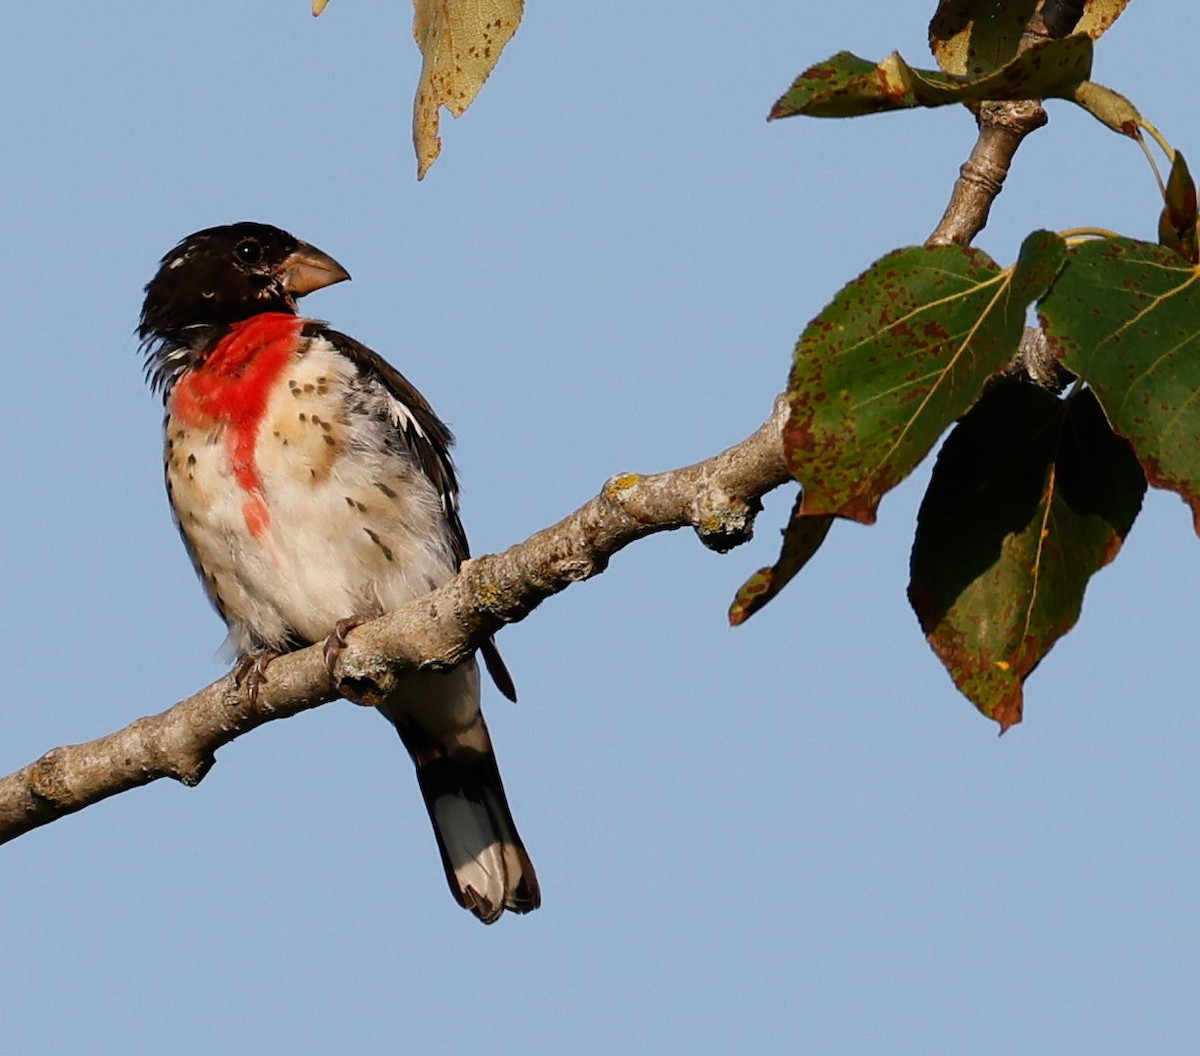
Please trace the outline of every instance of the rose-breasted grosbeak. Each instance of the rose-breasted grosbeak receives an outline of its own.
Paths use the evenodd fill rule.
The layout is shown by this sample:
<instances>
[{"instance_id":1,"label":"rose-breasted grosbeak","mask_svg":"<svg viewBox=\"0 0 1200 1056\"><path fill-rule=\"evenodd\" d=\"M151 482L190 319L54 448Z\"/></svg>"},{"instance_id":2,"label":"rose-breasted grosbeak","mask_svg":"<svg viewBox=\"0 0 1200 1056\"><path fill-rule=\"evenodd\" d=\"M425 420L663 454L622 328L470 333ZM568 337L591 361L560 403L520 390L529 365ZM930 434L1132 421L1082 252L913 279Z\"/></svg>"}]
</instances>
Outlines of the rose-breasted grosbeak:
<instances>
[{"instance_id":1,"label":"rose-breasted grosbeak","mask_svg":"<svg viewBox=\"0 0 1200 1056\"><path fill-rule=\"evenodd\" d=\"M167 253L147 289L139 326L151 387L164 395L166 483L172 509L194 566L255 689L271 656L324 640L334 656L348 626L400 606L450 580L469 551L459 516L451 434L418 391L399 372L361 343L297 314L296 298L350 276L332 257L272 226L245 222L196 232ZM510 909L521 914L539 907L539 885L509 809L480 705L480 676L474 658L446 673L412 672L380 710L392 722L413 759L452 894L486 924ZM493 644L480 650L501 692L515 700L512 682Z\"/></svg>"}]
</instances>

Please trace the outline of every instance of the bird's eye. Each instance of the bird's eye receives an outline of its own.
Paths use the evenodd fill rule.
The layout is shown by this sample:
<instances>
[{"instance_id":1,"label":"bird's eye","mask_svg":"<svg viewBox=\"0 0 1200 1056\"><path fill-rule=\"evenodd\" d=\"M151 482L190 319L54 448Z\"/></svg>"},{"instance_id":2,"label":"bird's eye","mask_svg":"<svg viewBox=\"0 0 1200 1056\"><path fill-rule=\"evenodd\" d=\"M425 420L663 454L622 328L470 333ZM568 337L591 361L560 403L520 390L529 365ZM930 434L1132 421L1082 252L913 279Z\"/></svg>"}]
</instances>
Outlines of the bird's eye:
<instances>
[{"instance_id":1,"label":"bird's eye","mask_svg":"<svg viewBox=\"0 0 1200 1056\"><path fill-rule=\"evenodd\" d=\"M248 238L239 242L234 248L234 253L238 261L247 265L253 265L259 263L262 257L262 248L256 240Z\"/></svg>"}]
</instances>

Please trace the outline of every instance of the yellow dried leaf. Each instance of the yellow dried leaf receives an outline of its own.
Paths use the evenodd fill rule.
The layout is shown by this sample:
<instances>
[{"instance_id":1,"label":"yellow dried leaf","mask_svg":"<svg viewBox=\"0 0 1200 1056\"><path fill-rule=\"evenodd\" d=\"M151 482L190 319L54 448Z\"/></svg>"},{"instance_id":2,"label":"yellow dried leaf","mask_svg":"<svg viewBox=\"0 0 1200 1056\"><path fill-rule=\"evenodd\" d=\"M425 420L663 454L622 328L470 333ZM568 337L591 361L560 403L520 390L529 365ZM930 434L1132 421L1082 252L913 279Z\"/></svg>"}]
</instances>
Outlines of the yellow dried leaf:
<instances>
[{"instance_id":1,"label":"yellow dried leaf","mask_svg":"<svg viewBox=\"0 0 1200 1056\"><path fill-rule=\"evenodd\" d=\"M496 63L502 50L515 32L523 11L523 0L414 0L414 36L423 56L422 70L414 103L413 134L418 163L418 180L423 177L440 152L439 109L444 106L457 118L472 102Z\"/></svg>"},{"instance_id":2,"label":"yellow dried leaf","mask_svg":"<svg viewBox=\"0 0 1200 1056\"><path fill-rule=\"evenodd\" d=\"M319 16L326 7L329 0L312 0L312 13L314 17Z\"/></svg>"},{"instance_id":3,"label":"yellow dried leaf","mask_svg":"<svg viewBox=\"0 0 1200 1056\"><path fill-rule=\"evenodd\" d=\"M1015 55L1025 25L1039 5L1037 0L1013 0L1007 3L998 3L994 0L941 0L929 28L931 50L942 70L953 75L979 77L1005 64ZM1084 0L1084 11L1073 33L1085 33L1095 41L1113 24L1130 0Z\"/></svg>"},{"instance_id":4,"label":"yellow dried leaf","mask_svg":"<svg viewBox=\"0 0 1200 1056\"><path fill-rule=\"evenodd\" d=\"M1085 11L1073 32L1085 32L1094 39L1098 39L1116 20L1130 0L1088 0Z\"/></svg>"}]
</instances>

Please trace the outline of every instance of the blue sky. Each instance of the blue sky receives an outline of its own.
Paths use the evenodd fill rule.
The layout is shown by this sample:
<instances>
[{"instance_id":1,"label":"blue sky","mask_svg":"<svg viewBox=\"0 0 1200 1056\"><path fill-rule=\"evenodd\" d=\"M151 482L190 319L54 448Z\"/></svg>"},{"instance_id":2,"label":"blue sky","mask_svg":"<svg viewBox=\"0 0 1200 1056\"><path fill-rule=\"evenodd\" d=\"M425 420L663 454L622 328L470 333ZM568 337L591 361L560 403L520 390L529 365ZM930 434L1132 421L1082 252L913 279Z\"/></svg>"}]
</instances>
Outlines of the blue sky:
<instances>
[{"instance_id":1,"label":"blue sky","mask_svg":"<svg viewBox=\"0 0 1200 1056\"><path fill-rule=\"evenodd\" d=\"M839 526L815 563L767 610L736 631L723 618L737 584L772 555L792 495L772 496L753 544L718 558L682 532L640 543L500 637L522 700L484 699L512 804L543 884L544 908L486 930L451 902L407 758L382 719L344 702L271 726L228 746L198 790L158 782L28 835L0 850L0 1034L5 1052L518 1052L1111 1053L1184 1051L1200 1033L1196 746L1194 597L1200 553L1182 502L1153 492L1118 561L1092 582L1081 622L1028 683L1026 722L1003 738L958 695L925 644L904 599L908 548L928 465L883 502L877 527ZM703 458L749 434L769 412L803 323L877 255L927 236L974 136L970 115L954 110L841 122L763 121L798 70L844 47L877 59L895 47L922 65L928 5L755 3L536 4L467 117L443 121L444 155L417 185L408 127L418 66L405 2L337 0L314 22L304 2L172 4L116 0L104 5L20 3L7 12L2 57L0 269L7 343L0 424L7 685L0 721L0 770L15 770L55 744L87 740L165 707L220 676L221 623L207 606L171 524L161 481L159 405L142 384L133 331L144 285L161 254L190 230L245 218L277 223L338 257L355 280L312 296L305 308L382 352L420 386L458 433L465 520L477 552L504 547L568 513L620 470L654 471ZM1007 262L1029 229L1090 225L1153 238L1159 203L1139 151L1066 104L1051 104L1051 125L1027 142L980 246ZM1194 66L1195 11L1181 0L1134 4L1099 46L1095 78L1128 94L1174 143L1200 158L1199 128L1179 71Z\"/></svg>"}]
</instances>

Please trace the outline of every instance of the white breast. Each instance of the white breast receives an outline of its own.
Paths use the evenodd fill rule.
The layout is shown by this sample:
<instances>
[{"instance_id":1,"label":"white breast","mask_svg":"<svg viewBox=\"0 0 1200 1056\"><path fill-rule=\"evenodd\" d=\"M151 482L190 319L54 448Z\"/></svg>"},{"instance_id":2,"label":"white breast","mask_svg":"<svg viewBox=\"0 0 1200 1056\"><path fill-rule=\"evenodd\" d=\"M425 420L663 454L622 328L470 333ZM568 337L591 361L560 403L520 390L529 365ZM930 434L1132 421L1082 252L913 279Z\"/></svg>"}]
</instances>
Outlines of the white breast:
<instances>
[{"instance_id":1,"label":"white breast","mask_svg":"<svg viewBox=\"0 0 1200 1056\"><path fill-rule=\"evenodd\" d=\"M303 356L289 364L273 391L253 449L258 491L250 494L238 483L223 430L186 428L167 415L167 478L175 512L209 593L230 626L231 643L241 652L259 646L282 648L290 635L309 642L323 639L343 617L377 615L441 585L452 576L455 565L437 493L414 462L389 442L393 425L351 397L355 367L322 339L315 339Z\"/></svg>"}]
</instances>

